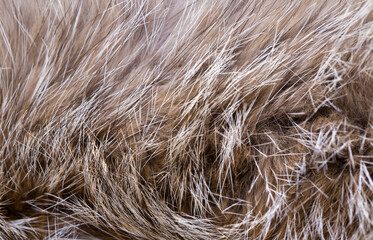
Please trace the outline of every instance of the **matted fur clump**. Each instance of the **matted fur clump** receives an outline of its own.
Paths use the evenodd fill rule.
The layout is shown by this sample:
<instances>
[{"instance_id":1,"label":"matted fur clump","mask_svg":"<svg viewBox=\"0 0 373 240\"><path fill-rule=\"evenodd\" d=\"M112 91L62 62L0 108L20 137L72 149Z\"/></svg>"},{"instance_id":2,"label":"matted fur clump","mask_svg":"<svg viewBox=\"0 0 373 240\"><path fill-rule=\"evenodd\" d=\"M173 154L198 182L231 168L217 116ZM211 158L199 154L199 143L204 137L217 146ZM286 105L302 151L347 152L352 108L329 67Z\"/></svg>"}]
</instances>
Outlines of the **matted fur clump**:
<instances>
[{"instance_id":1,"label":"matted fur clump","mask_svg":"<svg viewBox=\"0 0 373 240\"><path fill-rule=\"evenodd\" d=\"M367 239L373 237L373 3L369 0L318 0L314 1L288 0L215 1L207 0L140 0L94 1L0 0L0 7L0 239Z\"/></svg>"}]
</instances>

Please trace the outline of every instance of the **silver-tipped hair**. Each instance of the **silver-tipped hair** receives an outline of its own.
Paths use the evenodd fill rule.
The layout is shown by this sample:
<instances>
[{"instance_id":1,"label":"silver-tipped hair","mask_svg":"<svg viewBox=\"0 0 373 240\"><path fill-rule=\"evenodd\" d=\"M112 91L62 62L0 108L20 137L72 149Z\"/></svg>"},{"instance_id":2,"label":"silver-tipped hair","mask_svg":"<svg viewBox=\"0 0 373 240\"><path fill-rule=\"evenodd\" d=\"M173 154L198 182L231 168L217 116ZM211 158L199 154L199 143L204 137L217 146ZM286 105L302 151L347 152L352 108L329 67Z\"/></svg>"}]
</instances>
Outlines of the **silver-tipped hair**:
<instances>
[{"instance_id":1,"label":"silver-tipped hair","mask_svg":"<svg viewBox=\"0 0 373 240\"><path fill-rule=\"evenodd\" d=\"M86 0L0 0L0 239L303 239L370 239L373 235L373 0L252 0L248 1L236 0Z\"/></svg>"}]
</instances>

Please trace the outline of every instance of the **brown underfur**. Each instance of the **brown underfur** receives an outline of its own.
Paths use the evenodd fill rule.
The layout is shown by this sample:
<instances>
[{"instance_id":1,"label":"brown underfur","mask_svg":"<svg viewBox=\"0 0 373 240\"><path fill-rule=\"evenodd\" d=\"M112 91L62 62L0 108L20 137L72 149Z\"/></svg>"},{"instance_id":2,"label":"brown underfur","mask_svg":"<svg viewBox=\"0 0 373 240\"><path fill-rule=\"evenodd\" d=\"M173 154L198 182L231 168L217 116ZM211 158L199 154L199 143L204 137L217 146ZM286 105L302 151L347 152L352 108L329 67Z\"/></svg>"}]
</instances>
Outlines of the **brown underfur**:
<instances>
[{"instance_id":1,"label":"brown underfur","mask_svg":"<svg viewBox=\"0 0 373 240\"><path fill-rule=\"evenodd\" d=\"M225 1L141 0L46 1L0 0L0 239L304 239L368 239L373 237L373 119L373 2L369 0L318 1L282 0Z\"/></svg>"}]
</instances>

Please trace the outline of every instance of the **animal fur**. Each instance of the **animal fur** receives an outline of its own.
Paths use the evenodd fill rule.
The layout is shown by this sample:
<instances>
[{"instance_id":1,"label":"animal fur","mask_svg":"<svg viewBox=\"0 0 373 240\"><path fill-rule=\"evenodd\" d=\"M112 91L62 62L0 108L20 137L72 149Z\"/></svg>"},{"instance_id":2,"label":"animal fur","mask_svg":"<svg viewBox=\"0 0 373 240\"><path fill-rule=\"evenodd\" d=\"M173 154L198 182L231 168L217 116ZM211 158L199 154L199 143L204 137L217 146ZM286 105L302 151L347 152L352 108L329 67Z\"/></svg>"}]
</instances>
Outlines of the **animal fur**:
<instances>
[{"instance_id":1,"label":"animal fur","mask_svg":"<svg viewBox=\"0 0 373 240\"><path fill-rule=\"evenodd\" d=\"M0 239L370 239L373 235L373 0L215 0L80 0L0 0Z\"/></svg>"}]
</instances>

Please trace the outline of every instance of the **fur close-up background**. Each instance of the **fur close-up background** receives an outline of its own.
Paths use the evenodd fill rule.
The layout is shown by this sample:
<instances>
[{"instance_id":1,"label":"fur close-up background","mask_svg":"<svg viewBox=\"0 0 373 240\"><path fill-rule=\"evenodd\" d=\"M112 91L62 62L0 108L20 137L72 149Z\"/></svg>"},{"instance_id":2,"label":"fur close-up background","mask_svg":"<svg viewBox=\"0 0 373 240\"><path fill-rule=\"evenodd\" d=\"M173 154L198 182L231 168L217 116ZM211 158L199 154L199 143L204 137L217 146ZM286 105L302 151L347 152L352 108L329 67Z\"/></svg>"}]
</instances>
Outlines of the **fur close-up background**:
<instances>
[{"instance_id":1,"label":"fur close-up background","mask_svg":"<svg viewBox=\"0 0 373 240\"><path fill-rule=\"evenodd\" d=\"M59 0L0 0L0 239L281 239L373 239L373 0Z\"/></svg>"}]
</instances>

